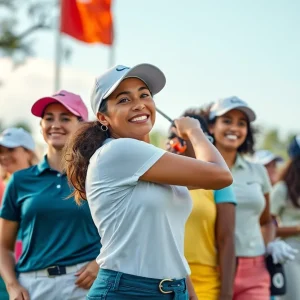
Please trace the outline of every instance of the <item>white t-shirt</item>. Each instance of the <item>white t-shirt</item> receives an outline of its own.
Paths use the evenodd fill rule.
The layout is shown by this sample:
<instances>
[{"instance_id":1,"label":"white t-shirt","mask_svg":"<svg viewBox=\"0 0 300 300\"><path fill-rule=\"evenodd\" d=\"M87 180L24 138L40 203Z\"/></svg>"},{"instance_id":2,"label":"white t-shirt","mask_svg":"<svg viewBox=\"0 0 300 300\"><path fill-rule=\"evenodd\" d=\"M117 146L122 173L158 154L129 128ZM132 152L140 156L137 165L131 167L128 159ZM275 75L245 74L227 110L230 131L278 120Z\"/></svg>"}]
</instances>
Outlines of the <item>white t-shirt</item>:
<instances>
[{"instance_id":1,"label":"white t-shirt","mask_svg":"<svg viewBox=\"0 0 300 300\"><path fill-rule=\"evenodd\" d=\"M87 174L86 185L87 197L93 219L101 237L102 247L97 262L101 268L118 271L129 274L151 278L183 278L190 274L190 270L184 255L184 230L186 221L192 209L192 201L186 187L157 184L138 180L140 177L164 155L165 151L145 142L127 138L119 139L108 139L101 148L99 148L91 158Z\"/></svg>"},{"instance_id":2,"label":"white t-shirt","mask_svg":"<svg viewBox=\"0 0 300 300\"><path fill-rule=\"evenodd\" d=\"M253 257L263 255L265 252L265 247L260 224L260 218L265 208L266 204L265 195L269 193L271 189L271 184L266 170L264 166L246 161L242 156L238 155L235 163L231 170L234 179L233 186L237 202L236 211L235 243L236 256L241 257Z\"/></svg>"}]
</instances>

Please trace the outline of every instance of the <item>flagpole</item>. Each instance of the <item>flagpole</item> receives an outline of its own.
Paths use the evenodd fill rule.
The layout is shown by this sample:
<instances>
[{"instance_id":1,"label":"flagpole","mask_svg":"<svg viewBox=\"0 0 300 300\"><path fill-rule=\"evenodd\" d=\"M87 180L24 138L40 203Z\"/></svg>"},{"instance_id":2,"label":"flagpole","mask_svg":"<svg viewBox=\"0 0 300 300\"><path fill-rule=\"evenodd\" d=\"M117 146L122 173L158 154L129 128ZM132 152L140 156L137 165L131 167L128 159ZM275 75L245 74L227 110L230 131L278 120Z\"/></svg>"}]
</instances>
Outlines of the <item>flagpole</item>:
<instances>
[{"instance_id":1,"label":"flagpole","mask_svg":"<svg viewBox=\"0 0 300 300\"><path fill-rule=\"evenodd\" d=\"M109 68L110 68L115 65L115 43L113 42L114 43L110 46L109 51L108 67Z\"/></svg>"},{"instance_id":2,"label":"flagpole","mask_svg":"<svg viewBox=\"0 0 300 300\"><path fill-rule=\"evenodd\" d=\"M108 64L108 68L114 67L113 66L117 63L115 62L116 40L116 31L114 26L112 26L112 32L111 30L112 38L112 43L109 48L109 53ZM113 9L112 7L111 10Z\"/></svg>"},{"instance_id":3,"label":"flagpole","mask_svg":"<svg viewBox=\"0 0 300 300\"><path fill-rule=\"evenodd\" d=\"M61 77L61 64L62 44L62 38L60 30L61 24L61 2L62 1L58 0L58 8L57 22L55 38L55 65L54 84L54 92L58 91L60 89Z\"/></svg>"}]
</instances>

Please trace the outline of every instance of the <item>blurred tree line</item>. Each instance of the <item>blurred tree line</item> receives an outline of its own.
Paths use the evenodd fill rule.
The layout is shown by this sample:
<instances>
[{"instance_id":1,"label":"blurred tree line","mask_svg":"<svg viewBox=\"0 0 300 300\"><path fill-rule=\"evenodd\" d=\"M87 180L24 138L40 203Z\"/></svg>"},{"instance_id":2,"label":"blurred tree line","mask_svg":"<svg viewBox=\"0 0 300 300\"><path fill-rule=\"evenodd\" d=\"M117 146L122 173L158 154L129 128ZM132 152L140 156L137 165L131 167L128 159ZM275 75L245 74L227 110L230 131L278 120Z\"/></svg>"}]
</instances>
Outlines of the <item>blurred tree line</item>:
<instances>
[{"instance_id":1,"label":"blurred tree line","mask_svg":"<svg viewBox=\"0 0 300 300\"><path fill-rule=\"evenodd\" d=\"M265 130L260 133L257 140L257 149L264 149L269 150L276 154L281 156L286 160L288 157L287 152L287 148L292 139L297 133L293 132L288 132L285 136L281 136L278 128L270 128L272 129Z\"/></svg>"},{"instance_id":2,"label":"blurred tree line","mask_svg":"<svg viewBox=\"0 0 300 300\"><path fill-rule=\"evenodd\" d=\"M297 133L290 132L285 135L281 135L279 129L276 128L264 129L260 127L256 136L256 150L262 149L269 150L276 154L282 156L286 160L288 157L287 152L287 148L291 140ZM167 133L163 133L156 130L151 133L151 142L158 147L165 148L166 143Z\"/></svg>"},{"instance_id":3,"label":"blurred tree line","mask_svg":"<svg viewBox=\"0 0 300 300\"><path fill-rule=\"evenodd\" d=\"M14 68L25 62L27 57L34 56L35 36L37 32L52 30L57 27L58 3L59 5L60 0L0 0L0 57L3 56L10 57L14 63ZM69 59L72 52L69 46L63 44L63 59ZM27 24L25 28L20 24L25 22Z\"/></svg>"},{"instance_id":4,"label":"blurred tree line","mask_svg":"<svg viewBox=\"0 0 300 300\"><path fill-rule=\"evenodd\" d=\"M0 56L7 56L12 58L15 67L23 63L27 57L34 55L34 34L39 31L44 30L50 30L56 27L57 21L56 17L59 0L0 0ZM286 149L289 142L295 133L289 133L284 137L280 136L279 130L275 128L267 129L261 130L257 137L257 149L265 149L270 150L287 159ZM160 131L153 131L151 134L151 142L161 148L165 148L166 138L167 134ZM21 127L30 132L32 132L30 125L24 122L19 122L15 124L5 124L5 127ZM71 56L71 51L68 47L64 46L64 58L67 59ZM27 20L28 28L23 28L20 24L20 15ZM0 119L0 129L1 131L5 128Z\"/></svg>"},{"instance_id":5,"label":"blurred tree line","mask_svg":"<svg viewBox=\"0 0 300 300\"><path fill-rule=\"evenodd\" d=\"M285 160L288 158L287 153L287 147L291 140L295 135L297 133L289 133L283 137L277 128L270 128L272 129L267 129L263 131L261 129L257 135L256 144L256 150L260 149L264 149L269 150L278 155L282 156ZM163 132L158 130L153 130L150 135L151 143L159 147L164 149L166 145L167 136L167 132ZM20 127L28 131L28 132L32 133L32 129L30 125L26 122L19 121L15 123L9 124L3 124L0 119L0 132L2 132L5 128L10 127Z\"/></svg>"},{"instance_id":6,"label":"blurred tree line","mask_svg":"<svg viewBox=\"0 0 300 300\"><path fill-rule=\"evenodd\" d=\"M18 122L17 122L10 124L3 124L1 120L0 121L0 132L2 132L5 128L12 127L22 128L30 133L32 133L32 129L29 123L20 121Z\"/></svg>"},{"instance_id":7,"label":"blurred tree line","mask_svg":"<svg viewBox=\"0 0 300 300\"><path fill-rule=\"evenodd\" d=\"M33 49L34 45L33 34L40 30L47 30L51 28L51 23L49 22L49 18L53 9L49 8L56 2L43 0L38 1L32 0L0 0L0 54L4 56L8 56L12 58L17 65L25 60L29 56L35 54ZM22 12L28 24L26 28L22 27L19 23Z\"/></svg>"}]
</instances>

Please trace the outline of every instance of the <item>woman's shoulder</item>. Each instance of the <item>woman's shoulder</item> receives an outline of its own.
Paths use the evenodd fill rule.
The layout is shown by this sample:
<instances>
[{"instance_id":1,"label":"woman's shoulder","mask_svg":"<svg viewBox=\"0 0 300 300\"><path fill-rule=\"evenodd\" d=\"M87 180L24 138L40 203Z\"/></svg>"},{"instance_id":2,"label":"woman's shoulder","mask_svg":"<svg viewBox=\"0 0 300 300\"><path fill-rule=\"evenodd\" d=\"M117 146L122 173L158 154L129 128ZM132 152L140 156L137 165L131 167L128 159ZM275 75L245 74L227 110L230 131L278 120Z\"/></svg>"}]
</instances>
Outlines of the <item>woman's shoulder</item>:
<instances>
[{"instance_id":1,"label":"woman's shoulder","mask_svg":"<svg viewBox=\"0 0 300 300\"><path fill-rule=\"evenodd\" d=\"M19 170L15 172L10 176L10 180L18 181L19 180L23 180L29 177L33 177L32 176L36 177L38 174L39 168L38 170L38 165L34 165L24 169Z\"/></svg>"},{"instance_id":2,"label":"woman's shoulder","mask_svg":"<svg viewBox=\"0 0 300 300\"><path fill-rule=\"evenodd\" d=\"M103 146L99 149L101 154L104 154L110 151L116 151L120 152L121 151L122 153L130 151L130 152L139 151L142 149L151 148L156 148L156 147L146 142L131 138L121 138L115 139L109 138L104 142Z\"/></svg>"},{"instance_id":3,"label":"woman's shoulder","mask_svg":"<svg viewBox=\"0 0 300 300\"><path fill-rule=\"evenodd\" d=\"M146 142L131 138L119 138L115 139L113 138L109 138L107 139L106 139L102 147L114 147L122 145L151 145L147 143Z\"/></svg>"},{"instance_id":4,"label":"woman's shoulder","mask_svg":"<svg viewBox=\"0 0 300 300\"><path fill-rule=\"evenodd\" d=\"M103 144L95 153L91 159L99 158L103 159L103 157L107 158L111 157L122 156L123 159L129 158L135 155L141 154L149 151L152 152L159 148L156 147L146 142L131 138L117 138L119 139L108 138Z\"/></svg>"},{"instance_id":5,"label":"woman's shoulder","mask_svg":"<svg viewBox=\"0 0 300 300\"><path fill-rule=\"evenodd\" d=\"M262 173L266 173L266 169L264 165L254 162L253 162L248 159L244 157L241 157L241 158L243 161L246 166L247 164L247 167L255 172L257 172L261 174Z\"/></svg>"},{"instance_id":6,"label":"woman's shoulder","mask_svg":"<svg viewBox=\"0 0 300 300\"><path fill-rule=\"evenodd\" d=\"M273 190L274 191L280 191L285 193L288 190L287 185L285 181L279 181L274 185Z\"/></svg>"}]
</instances>

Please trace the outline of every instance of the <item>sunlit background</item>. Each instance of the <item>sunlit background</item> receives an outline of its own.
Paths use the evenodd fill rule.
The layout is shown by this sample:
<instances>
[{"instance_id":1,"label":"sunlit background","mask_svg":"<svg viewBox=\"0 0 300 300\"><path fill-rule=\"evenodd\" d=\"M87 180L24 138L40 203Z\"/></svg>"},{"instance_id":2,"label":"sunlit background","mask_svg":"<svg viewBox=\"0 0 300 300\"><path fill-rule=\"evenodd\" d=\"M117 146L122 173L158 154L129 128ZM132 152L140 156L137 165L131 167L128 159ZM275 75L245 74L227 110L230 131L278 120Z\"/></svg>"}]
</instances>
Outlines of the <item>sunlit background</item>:
<instances>
[{"instance_id":1,"label":"sunlit background","mask_svg":"<svg viewBox=\"0 0 300 300\"><path fill-rule=\"evenodd\" d=\"M27 127L33 134L38 143L43 144L39 128L39 120L29 112L32 104L37 98L55 93L55 65L58 52L60 59L60 78L59 87L81 95L88 107L91 88L95 77L113 64L124 64L130 66L145 62L155 64L165 72L167 79L167 86L156 98L157 106L172 118L179 116L185 109L202 105L226 96L236 95L249 103L258 115L257 124L261 133L257 147L263 147L283 154L289 136L299 132L298 116L300 104L300 37L300 2L296 0L285 1L237 0L190 0L182 1L160 0L112 0L111 12L113 17L114 37L112 46L99 43L92 44L81 42L66 34L59 34L60 1L50 0L0 0L0 116L1 128L18 124ZM169 123L158 114L153 136L154 142L162 145ZM89 119L93 119L92 112Z\"/></svg>"}]
</instances>

